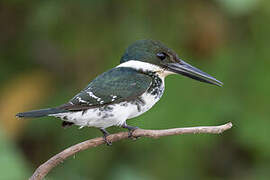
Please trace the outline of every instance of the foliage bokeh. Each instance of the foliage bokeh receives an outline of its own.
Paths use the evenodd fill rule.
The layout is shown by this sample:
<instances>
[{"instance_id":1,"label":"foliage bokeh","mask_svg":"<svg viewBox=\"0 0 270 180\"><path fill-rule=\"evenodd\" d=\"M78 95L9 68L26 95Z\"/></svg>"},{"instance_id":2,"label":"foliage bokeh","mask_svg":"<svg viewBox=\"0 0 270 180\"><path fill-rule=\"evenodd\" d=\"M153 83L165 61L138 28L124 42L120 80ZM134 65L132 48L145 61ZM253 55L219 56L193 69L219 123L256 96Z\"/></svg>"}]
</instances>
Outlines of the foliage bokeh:
<instances>
[{"instance_id":1,"label":"foliage bokeh","mask_svg":"<svg viewBox=\"0 0 270 180\"><path fill-rule=\"evenodd\" d=\"M235 128L219 136L213 135L190 135L167 137L156 140L150 139L141 139L135 142L129 141L117 142L111 147L103 146L82 152L67 160L48 175L48 179L166 179L266 179L270 176L269 105L270 79L269 62L270 2L255 0L221 0L163 1L159 0L145 1L96 0L60 1L27 1L13 0L0 2L0 141L0 156L1 172L0 179L24 179L30 176L36 167L58 152L69 146L87 139L101 135L99 131L93 128L82 128L74 127L63 129L60 120L48 117L39 119L21 120L15 118L16 112L59 105L65 102L87 85L92 79L102 72L117 65L124 50L131 43L139 39L154 39L162 41L177 52L181 58L207 72L223 82L225 87L219 88L204 84L179 76L171 76L166 79L166 91L161 101L147 113L128 122L130 124L145 128L154 129L206 125L216 125L232 121ZM113 133L122 129L112 127L108 130Z\"/></svg>"}]
</instances>

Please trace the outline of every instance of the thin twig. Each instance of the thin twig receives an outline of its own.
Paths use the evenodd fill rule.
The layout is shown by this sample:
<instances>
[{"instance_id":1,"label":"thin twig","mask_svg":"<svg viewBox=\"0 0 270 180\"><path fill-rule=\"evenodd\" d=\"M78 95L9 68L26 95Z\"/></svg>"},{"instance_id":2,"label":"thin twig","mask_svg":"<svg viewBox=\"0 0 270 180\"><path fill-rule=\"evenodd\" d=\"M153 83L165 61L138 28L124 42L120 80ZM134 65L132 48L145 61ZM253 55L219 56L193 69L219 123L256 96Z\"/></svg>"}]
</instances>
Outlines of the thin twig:
<instances>
[{"instance_id":1,"label":"thin twig","mask_svg":"<svg viewBox=\"0 0 270 180\"><path fill-rule=\"evenodd\" d=\"M44 178L50 171L60 163L64 161L67 158L73 155L78 152L94 147L96 147L105 143L102 137L91 139L90 139L72 146L57 154L44 163L38 167L30 179L31 180L40 180ZM219 134L231 128L232 127L232 123L230 122L228 123L223 125L217 126L204 126L198 127L178 128L162 130L153 130L137 129L131 134L135 137L141 137L158 138L163 136L167 136L185 134L197 134L201 133L206 134ZM128 132L121 132L113 134L112 134L107 137L107 139L111 142L115 142L123 139L127 139L128 137Z\"/></svg>"}]
</instances>

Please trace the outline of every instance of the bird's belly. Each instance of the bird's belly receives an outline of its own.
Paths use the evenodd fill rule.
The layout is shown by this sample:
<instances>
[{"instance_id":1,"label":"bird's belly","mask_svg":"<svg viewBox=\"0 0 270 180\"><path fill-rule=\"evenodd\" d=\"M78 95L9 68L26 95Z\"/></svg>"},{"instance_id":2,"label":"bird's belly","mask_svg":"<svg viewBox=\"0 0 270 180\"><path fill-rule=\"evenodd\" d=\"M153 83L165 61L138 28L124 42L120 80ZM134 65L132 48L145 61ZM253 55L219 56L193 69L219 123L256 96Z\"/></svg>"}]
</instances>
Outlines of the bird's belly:
<instances>
[{"instance_id":1,"label":"bird's belly","mask_svg":"<svg viewBox=\"0 0 270 180\"><path fill-rule=\"evenodd\" d=\"M103 107L90 109L83 111L72 112L62 113L51 115L52 116L60 118L65 121L72 122L76 125L84 127L85 126L91 127L106 128L112 126L120 126L124 124L124 122L132 116L135 117L142 113L140 108L139 110L139 104L138 104L134 102L120 102L122 103L111 105L105 106Z\"/></svg>"},{"instance_id":2,"label":"bird's belly","mask_svg":"<svg viewBox=\"0 0 270 180\"><path fill-rule=\"evenodd\" d=\"M83 127L86 126L91 127L106 128L112 126L122 126L126 120L136 117L144 113L150 109L160 98L163 92L163 90L159 96L148 93L145 93L141 96L135 100L131 101L123 102L116 104L109 105L97 108L90 109L83 111L71 112L55 114L50 116L58 117L65 121L72 122L76 125Z\"/></svg>"}]
</instances>

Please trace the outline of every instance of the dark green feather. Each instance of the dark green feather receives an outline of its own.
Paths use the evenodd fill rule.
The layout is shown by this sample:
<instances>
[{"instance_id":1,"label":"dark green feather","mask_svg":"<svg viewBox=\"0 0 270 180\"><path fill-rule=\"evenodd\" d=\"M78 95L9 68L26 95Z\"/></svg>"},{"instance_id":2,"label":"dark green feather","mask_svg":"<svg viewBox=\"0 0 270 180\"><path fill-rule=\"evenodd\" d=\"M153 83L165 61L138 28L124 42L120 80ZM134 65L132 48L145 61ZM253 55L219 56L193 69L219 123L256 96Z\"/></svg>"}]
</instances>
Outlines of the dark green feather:
<instances>
[{"instance_id":1,"label":"dark green feather","mask_svg":"<svg viewBox=\"0 0 270 180\"><path fill-rule=\"evenodd\" d=\"M141 95L148 90L152 82L152 78L146 74L137 71L131 68L123 67L118 67L120 68L115 68L108 71L102 74L95 79L82 91L78 94L68 103L62 106L63 109L70 110L79 110L97 107L101 105L117 103L125 101L129 101L135 99ZM90 92L95 96L101 99L99 100L89 95ZM112 97L117 96L114 98ZM111 100L114 99L114 101Z\"/></svg>"}]
</instances>

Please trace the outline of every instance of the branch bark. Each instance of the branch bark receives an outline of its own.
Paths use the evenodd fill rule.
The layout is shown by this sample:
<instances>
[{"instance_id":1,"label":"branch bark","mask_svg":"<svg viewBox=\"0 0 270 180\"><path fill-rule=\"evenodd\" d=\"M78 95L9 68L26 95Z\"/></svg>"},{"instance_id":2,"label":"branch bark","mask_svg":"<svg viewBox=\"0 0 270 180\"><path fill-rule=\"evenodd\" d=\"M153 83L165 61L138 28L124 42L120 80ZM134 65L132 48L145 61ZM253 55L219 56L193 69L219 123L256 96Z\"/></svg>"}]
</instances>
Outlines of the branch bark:
<instances>
[{"instance_id":1,"label":"branch bark","mask_svg":"<svg viewBox=\"0 0 270 180\"><path fill-rule=\"evenodd\" d=\"M67 158L73 155L78 152L91 148L96 147L105 143L102 137L97 137L99 138L90 139L72 146L57 154L44 163L38 167L34 173L29 179L30 180L40 180L44 178L50 171L60 163L61 163ZM178 128L162 130L155 130L137 129L133 132L133 136L136 137L141 137L158 138L163 136L167 136L185 134L219 134L231 128L232 127L232 123L230 122L228 123L223 125L217 126L204 126L196 127ZM112 142L120 141L120 140L129 138L128 137L128 132L121 132L113 134L112 134L107 137L108 140Z\"/></svg>"}]
</instances>

